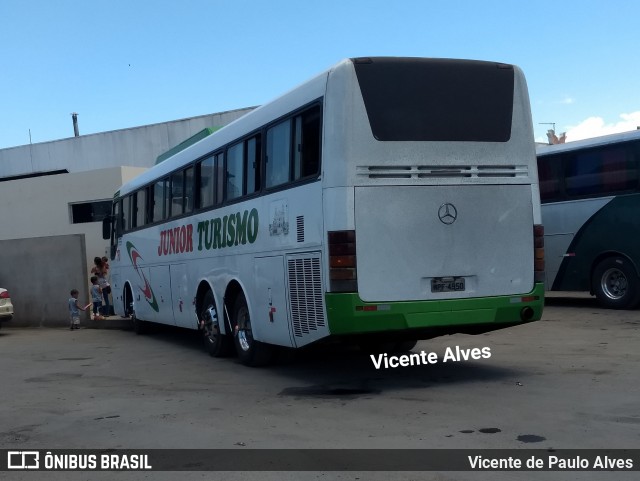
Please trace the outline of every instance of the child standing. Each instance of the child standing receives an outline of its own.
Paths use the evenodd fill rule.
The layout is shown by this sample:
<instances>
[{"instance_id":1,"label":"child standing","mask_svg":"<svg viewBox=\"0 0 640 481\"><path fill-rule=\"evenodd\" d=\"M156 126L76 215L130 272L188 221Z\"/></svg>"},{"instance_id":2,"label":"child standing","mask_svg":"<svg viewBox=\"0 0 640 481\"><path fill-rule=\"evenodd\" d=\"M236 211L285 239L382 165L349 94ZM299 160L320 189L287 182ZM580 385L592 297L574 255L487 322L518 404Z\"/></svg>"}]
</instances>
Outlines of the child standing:
<instances>
[{"instance_id":1,"label":"child standing","mask_svg":"<svg viewBox=\"0 0 640 481\"><path fill-rule=\"evenodd\" d=\"M102 290L98 283L98 277L93 275L90 279L92 285L91 288L91 294L93 305L93 312L95 320L99 320L103 319L100 313L102 305Z\"/></svg>"},{"instance_id":2,"label":"child standing","mask_svg":"<svg viewBox=\"0 0 640 481\"><path fill-rule=\"evenodd\" d=\"M78 300L79 291L76 289L72 289L70 292L71 297L69 298L68 303L70 315L70 330L79 329L80 318L79 314L79 310L85 311L87 306L84 307L79 305Z\"/></svg>"}]
</instances>

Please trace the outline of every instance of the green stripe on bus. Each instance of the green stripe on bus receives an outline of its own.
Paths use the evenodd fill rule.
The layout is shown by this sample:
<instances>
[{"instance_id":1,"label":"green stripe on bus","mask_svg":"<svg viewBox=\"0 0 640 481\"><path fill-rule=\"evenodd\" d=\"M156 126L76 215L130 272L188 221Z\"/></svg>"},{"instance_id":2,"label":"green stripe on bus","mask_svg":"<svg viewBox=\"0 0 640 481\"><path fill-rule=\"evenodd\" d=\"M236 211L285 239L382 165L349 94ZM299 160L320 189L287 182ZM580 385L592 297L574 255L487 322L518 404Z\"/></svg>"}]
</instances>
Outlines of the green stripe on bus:
<instances>
[{"instance_id":1,"label":"green stripe on bus","mask_svg":"<svg viewBox=\"0 0 640 481\"><path fill-rule=\"evenodd\" d=\"M539 320L542 315L544 300L544 284L538 283L530 293L516 295L433 301L417 301L364 303L356 293L336 294L328 292L325 296L329 329L332 335L361 334L409 329L499 323L511 324L521 322L520 313L524 307L531 307L534 312L532 321ZM526 302L517 302L517 298L533 297L537 299ZM378 310L367 310L367 305L369 309L378 306Z\"/></svg>"}]
</instances>

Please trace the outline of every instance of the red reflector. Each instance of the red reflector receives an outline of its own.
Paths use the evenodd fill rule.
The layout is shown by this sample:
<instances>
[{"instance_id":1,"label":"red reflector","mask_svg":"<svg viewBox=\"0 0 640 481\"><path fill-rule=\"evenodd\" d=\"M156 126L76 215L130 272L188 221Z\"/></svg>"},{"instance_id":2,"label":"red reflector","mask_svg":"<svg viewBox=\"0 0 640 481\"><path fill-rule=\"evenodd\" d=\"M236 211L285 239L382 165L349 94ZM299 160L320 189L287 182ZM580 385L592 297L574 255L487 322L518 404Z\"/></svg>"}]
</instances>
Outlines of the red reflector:
<instances>
[{"instance_id":1,"label":"red reflector","mask_svg":"<svg viewBox=\"0 0 640 481\"><path fill-rule=\"evenodd\" d=\"M521 301L524 302L532 302L538 300L539 300L539 296L530 296L526 297L522 297Z\"/></svg>"},{"instance_id":2,"label":"red reflector","mask_svg":"<svg viewBox=\"0 0 640 481\"><path fill-rule=\"evenodd\" d=\"M534 230L534 236L536 237L540 237L544 236L544 226L542 225L535 225L533 226Z\"/></svg>"},{"instance_id":3,"label":"red reflector","mask_svg":"<svg viewBox=\"0 0 640 481\"><path fill-rule=\"evenodd\" d=\"M347 267L356 267L356 260L355 256L351 255L346 255L342 256L330 256L330 268Z\"/></svg>"}]
</instances>

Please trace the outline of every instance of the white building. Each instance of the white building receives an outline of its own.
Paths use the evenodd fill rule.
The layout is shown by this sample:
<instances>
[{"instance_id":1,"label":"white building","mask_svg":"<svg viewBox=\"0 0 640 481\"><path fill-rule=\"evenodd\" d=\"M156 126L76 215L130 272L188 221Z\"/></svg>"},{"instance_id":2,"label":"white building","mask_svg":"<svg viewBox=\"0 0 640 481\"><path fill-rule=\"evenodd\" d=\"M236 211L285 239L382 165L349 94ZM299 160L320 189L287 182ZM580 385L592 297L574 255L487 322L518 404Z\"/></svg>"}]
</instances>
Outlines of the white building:
<instances>
[{"instance_id":1,"label":"white building","mask_svg":"<svg viewBox=\"0 0 640 481\"><path fill-rule=\"evenodd\" d=\"M2 221L0 225L0 240L30 238L84 233L88 268L93 266L93 257L107 255L107 242L102 239L102 216L109 211L111 199L120 186L153 165L160 155L205 129L224 126L253 109L248 108L168 122L47 142L0 149L0 204L2 208Z\"/></svg>"}]
</instances>

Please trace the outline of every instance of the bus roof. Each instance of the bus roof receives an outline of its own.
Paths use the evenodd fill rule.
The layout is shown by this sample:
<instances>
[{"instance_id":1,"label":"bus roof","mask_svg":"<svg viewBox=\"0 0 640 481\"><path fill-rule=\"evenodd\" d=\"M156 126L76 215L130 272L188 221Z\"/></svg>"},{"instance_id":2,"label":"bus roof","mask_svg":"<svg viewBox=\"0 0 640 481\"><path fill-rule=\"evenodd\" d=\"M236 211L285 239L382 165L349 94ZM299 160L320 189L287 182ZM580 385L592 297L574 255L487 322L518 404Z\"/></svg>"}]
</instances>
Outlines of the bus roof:
<instances>
[{"instance_id":1,"label":"bus roof","mask_svg":"<svg viewBox=\"0 0 640 481\"><path fill-rule=\"evenodd\" d=\"M122 186L119 191L119 195L126 195L142 187L152 183L196 160L210 154L241 137L248 135L283 116L324 96L328 77L333 72L346 68L351 67L353 62L365 62L385 57L363 57L345 59L307 81L295 87L279 97L255 109L199 141L176 153L162 162L154 166ZM392 57L399 60L432 61L441 61L446 60L464 62L492 63L499 65L506 65L496 62L456 59L437 59L397 57ZM508 66L519 72L518 68L512 64Z\"/></svg>"},{"instance_id":2,"label":"bus roof","mask_svg":"<svg viewBox=\"0 0 640 481\"><path fill-rule=\"evenodd\" d=\"M542 156L594 147L630 141L640 139L640 129L638 130L613 134L576 141L570 142L564 144L548 145L543 145L537 146L536 150L537 156Z\"/></svg>"}]
</instances>

